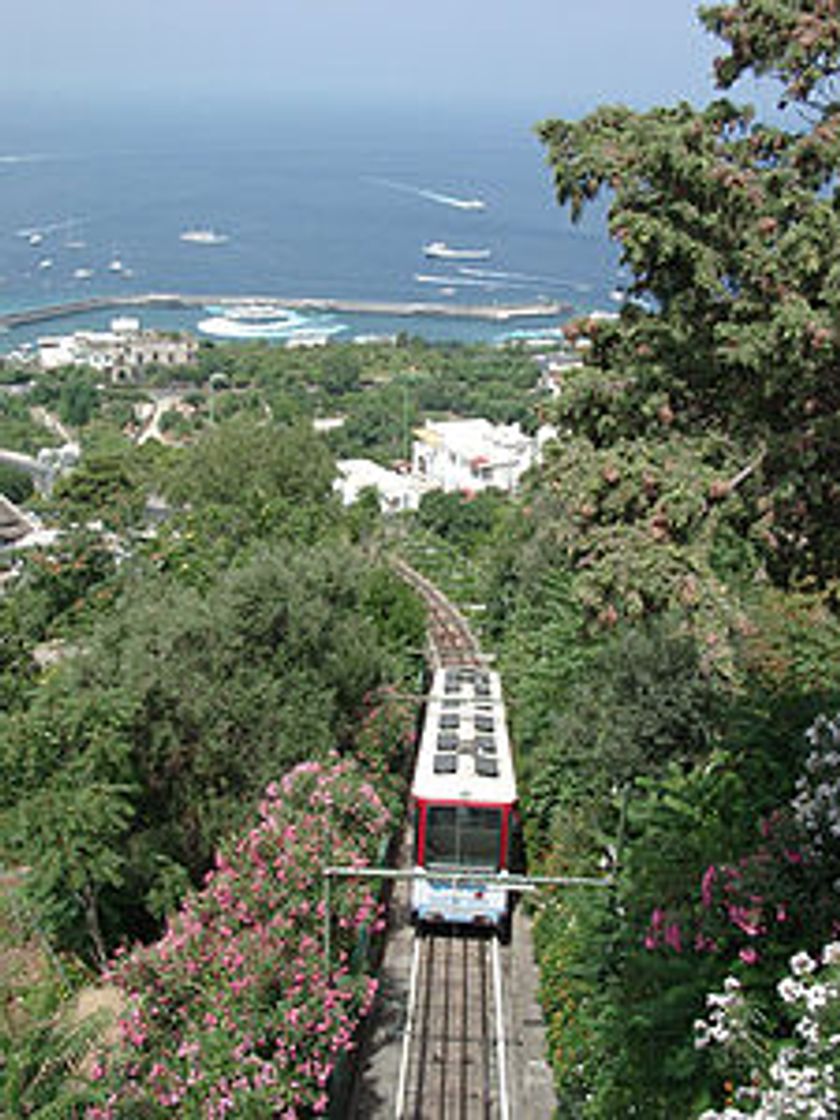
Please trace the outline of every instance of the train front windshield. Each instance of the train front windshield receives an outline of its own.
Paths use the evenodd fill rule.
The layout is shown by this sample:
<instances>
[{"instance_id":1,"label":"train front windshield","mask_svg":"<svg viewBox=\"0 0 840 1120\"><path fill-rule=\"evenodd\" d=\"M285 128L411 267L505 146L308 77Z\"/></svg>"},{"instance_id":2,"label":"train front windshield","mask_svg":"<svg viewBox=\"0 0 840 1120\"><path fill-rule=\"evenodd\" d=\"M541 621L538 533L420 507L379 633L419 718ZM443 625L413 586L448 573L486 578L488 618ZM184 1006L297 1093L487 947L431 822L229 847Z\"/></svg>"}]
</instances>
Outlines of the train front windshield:
<instances>
[{"instance_id":1,"label":"train front windshield","mask_svg":"<svg viewBox=\"0 0 840 1120\"><path fill-rule=\"evenodd\" d=\"M502 828L502 810L497 808L462 806L428 806L426 819L425 862L428 867L462 867L488 869L497 869L500 863L500 852Z\"/></svg>"}]
</instances>

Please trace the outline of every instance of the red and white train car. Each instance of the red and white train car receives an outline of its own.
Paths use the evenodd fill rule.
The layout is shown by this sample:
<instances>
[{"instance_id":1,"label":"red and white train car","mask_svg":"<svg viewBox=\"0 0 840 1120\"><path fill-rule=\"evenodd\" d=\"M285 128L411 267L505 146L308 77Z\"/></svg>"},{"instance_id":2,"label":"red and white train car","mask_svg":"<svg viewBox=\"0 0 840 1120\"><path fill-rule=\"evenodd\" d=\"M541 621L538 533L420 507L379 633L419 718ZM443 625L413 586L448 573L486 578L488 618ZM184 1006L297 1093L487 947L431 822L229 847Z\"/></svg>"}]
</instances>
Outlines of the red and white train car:
<instances>
[{"instance_id":1,"label":"red and white train car","mask_svg":"<svg viewBox=\"0 0 840 1120\"><path fill-rule=\"evenodd\" d=\"M436 670L427 700L425 718L411 790L413 819L415 868L427 871L428 877L413 879L411 906L413 922L421 926L447 923L494 927L505 937L510 927L510 893L480 878L510 871L519 832L516 784L499 674L481 667L462 665ZM435 872L476 872L476 882L435 879Z\"/></svg>"}]
</instances>

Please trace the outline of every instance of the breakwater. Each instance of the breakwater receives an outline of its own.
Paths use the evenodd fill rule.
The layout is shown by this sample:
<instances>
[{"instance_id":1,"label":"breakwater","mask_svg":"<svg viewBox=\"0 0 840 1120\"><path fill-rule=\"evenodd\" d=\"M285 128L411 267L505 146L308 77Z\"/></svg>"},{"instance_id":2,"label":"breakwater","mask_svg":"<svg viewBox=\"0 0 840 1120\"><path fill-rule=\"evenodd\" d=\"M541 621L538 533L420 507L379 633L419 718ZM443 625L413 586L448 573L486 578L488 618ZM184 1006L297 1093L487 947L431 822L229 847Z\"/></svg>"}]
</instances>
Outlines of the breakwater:
<instances>
[{"instance_id":1,"label":"breakwater","mask_svg":"<svg viewBox=\"0 0 840 1120\"><path fill-rule=\"evenodd\" d=\"M74 316L96 311L152 308L167 310L187 309L206 305L233 306L244 303L265 304L303 311L307 310L397 316L425 315L452 318L469 318L500 322L521 318L549 317L570 312L570 305L557 301L526 304L457 304L428 301L394 301L307 297L287 298L275 295L195 295L176 293L147 293L136 295L94 296L84 299L34 307L0 315L0 327L10 328Z\"/></svg>"}]
</instances>

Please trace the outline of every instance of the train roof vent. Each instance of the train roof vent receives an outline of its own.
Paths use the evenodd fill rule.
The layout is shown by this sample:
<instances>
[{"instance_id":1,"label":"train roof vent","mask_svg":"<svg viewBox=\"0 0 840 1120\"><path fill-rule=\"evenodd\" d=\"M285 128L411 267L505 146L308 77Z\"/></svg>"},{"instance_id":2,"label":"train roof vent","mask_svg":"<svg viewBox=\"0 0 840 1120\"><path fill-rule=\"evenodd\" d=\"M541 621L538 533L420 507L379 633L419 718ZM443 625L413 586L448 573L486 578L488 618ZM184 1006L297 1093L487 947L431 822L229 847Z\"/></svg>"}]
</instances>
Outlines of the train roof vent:
<instances>
[{"instance_id":1,"label":"train roof vent","mask_svg":"<svg viewBox=\"0 0 840 1120\"><path fill-rule=\"evenodd\" d=\"M442 712L439 718L439 727L442 729L454 729L459 727L460 719L458 712Z\"/></svg>"},{"instance_id":2,"label":"train roof vent","mask_svg":"<svg viewBox=\"0 0 840 1120\"><path fill-rule=\"evenodd\" d=\"M438 754L434 756L433 765L434 772L438 774L452 774L457 772L458 761L457 756L450 754Z\"/></svg>"},{"instance_id":3,"label":"train roof vent","mask_svg":"<svg viewBox=\"0 0 840 1120\"><path fill-rule=\"evenodd\" d=\"M437 738L437 747L438 751L449 752L457 751L459 744L459 736L451 734L440 734Z\"/></svg>"},{"instance_id":4,"label":"train roof vent","mask_svg":"<svg viewBox=\"0 0 840 1120\"><path fill-rule=\"evenodd\" d=\"M495 728L495 722L492 715L487 715L476 713L474 717L474 723L476 730L481 732L492 733Z\"/></svg>"},{"instance_id":5,"label":"train roof vent","mask_svg":"<svg viewBox=\"0 0 840 1120\"><path fill-rule=\"evenodd\" d=\"M475 770L477 775L487 777L497 777L499 774L499 768L498 763L495 759L477 755L475 761Z\"/></svg>"},{"instance_id":6,"label":"train roof vent","mask_svg":"<svg viewBox=\"0 0 840 1120\"><path fill-rule=\"evenodd\" d=\"M495 755L497 752L497 746L492 736L481 735L476 737L475 742L475 748L477 753L485 755Z\"/></svg>"}]
</instances>

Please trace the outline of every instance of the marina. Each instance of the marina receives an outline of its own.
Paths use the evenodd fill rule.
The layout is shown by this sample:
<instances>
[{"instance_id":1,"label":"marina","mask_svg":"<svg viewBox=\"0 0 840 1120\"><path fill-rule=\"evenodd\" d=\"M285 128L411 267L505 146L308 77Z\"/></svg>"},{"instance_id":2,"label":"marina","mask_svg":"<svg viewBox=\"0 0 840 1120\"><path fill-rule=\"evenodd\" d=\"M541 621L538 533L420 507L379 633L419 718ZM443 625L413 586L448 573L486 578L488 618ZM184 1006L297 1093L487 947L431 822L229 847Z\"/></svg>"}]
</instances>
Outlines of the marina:
<instances>
[{"instance_id":1,"label":"marina","mask_svg":"<svg viewBox=\"0 0 840 1120\"><path fill-rule=\"evenodd\" d=\"M206 307L209 303L223 309L249 304L272 307L277 310L352 313L401 317L424 316L447 318L474 319L503 323L513 320L549 317L567 314L571 310L570 305L559 301L551 301L517 304L457 304L429 301L392 301L309 297L289 298L270 295L250 295L237 297L175 293L149 293L145 294L94 296L89 298L27 308L0 314L0 327L7 329L67 318L93 312L132 308L177 310Z\"/></svg>"}]
</instances>

